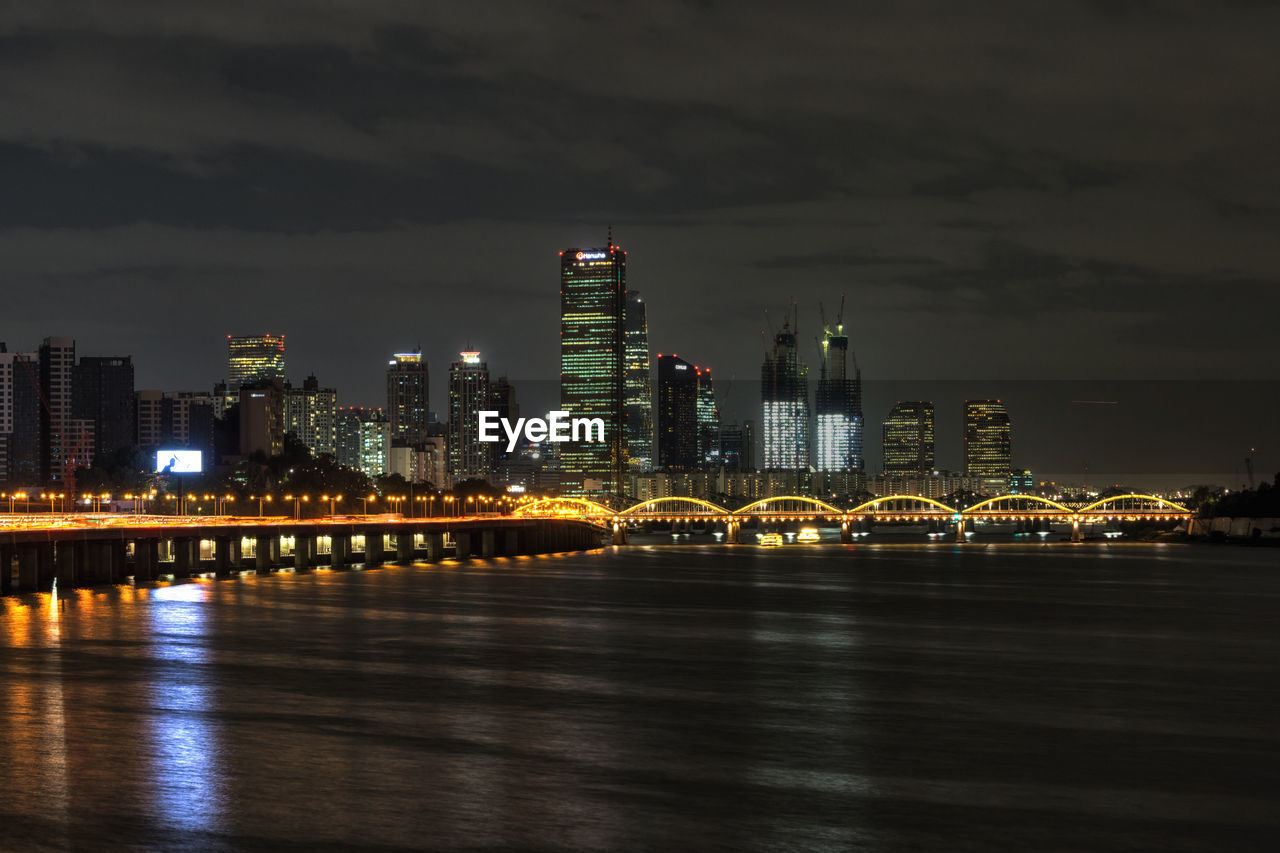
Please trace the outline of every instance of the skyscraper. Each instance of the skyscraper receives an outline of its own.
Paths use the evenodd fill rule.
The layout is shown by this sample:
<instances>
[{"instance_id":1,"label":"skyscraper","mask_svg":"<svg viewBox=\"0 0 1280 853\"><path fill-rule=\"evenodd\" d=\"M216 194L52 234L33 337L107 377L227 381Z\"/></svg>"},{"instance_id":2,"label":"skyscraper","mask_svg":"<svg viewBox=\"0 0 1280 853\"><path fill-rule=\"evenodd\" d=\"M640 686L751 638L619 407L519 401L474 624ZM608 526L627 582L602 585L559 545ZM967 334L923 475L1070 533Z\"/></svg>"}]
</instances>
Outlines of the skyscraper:
<instances>
[{"instance_id":1,"label":"skyscraper","mask_svg":"<svg viewBox=\"0 0 1280 853\"><path fill-rule=\"evenodd\" d=\"M652 467L654 450L652 385L646 307L637 290L628 290L627 295L625 325L625 406L628 464L632 470L643 471Z\"/></svg>"},{"instance_id":2,"label":"skyscraper","mask_svg":"<svg viewBox=\"0 0 1280 853\"><path fill-rule=\"evenodd\" d=\"M429 412L429 395L428 366L420 350L408 353L395 353L387 368L387 413L390 425L392 439L418 445L424 441L428 434Z\"/></svg>"},{"instance_id":3,"label":"skyscraper","mask_svg":"<svg viewBox=\"0 0 1280 853\"><path fill-rule=\"evenodd\" d=\"M271 379L241 384L238 395L239 413L239 453L247 457L259 452L268 458L280 455L284 448L284 388L281 380Z\"/></svg>"},{"instance_id":4,"label":"skyscraper","mask_svg":"<svg viewBox=\"0 0 1280 853\"><path fill-rule=\"evenodd\" d=\"M626 481L627 447L625 432L625 379L626 253L610 241L608 248L568 249L561 252L560 288L561 298L561 407L573 417L600 418L604 423L604 441L565 442L560 445L562 490L569 493L598 490L620 494Z\"/></svg>"},{"instance_id":5,"label":"skyscraper","mask_svg":"<svg viewBox=\"0 0 1280 853\"><path fill-rule=\"evenodd\" d=\"M455 482L472 478L485 479L493 473L493 449L497 444L479 441L479 412L492 409L492 394L487 364L480 360L480 353L476 351L462 351L459 360L451 363L449 392L450 416L448 427L451 475Z\"/></svg>"},{"instance_id":6,"label":"skyscraper","mask_svg":"<svg viewBox=\"0 0 1280 853\"><path fill-rule=\"evenodd\" d=\"M925 401L900 401L891 410L882 427L883 453L883 469L885 473L925 473L933 470L935 466L935 420L933 403Z\"/></svg>"},{"instance_id":7,"label":"skyscraper","mask_svg":"<svg viewBox=\"0 0 1280 853\"><path fill-rule=\"evenodd\" d=\"M849 340L838 317L835 332L825 327L820 344L821 367L815 402L816 420L816 470L830 472L860 471L864 468L862 390L860 370L854 357L852 378L848 377L847 366Z\"/></svg>"},{"instance_id":8,"label":"skyscraper","mask_svg":"<svg viewBox=\"0 0 1280 853\"><path fill-rule=\"evenodd\" d=\"M339 407L336 420L337 446L337 459L340 465L359 470L371 477L378 477L386 472L390 446L390 424L381 409L361 407Z\"/></svg>"},{"instance_id":9,"label":"skyscraper","mask_svg":"<svg viewBox=\"0 0 1280 853\"><path fill-rule=\"evenodd\" d=\"M234 399L240 387L245 384L267 380L278 380L283 382L285 378L285 341L283 335L264 334L244 336L227 336L228 352L227 394Z\"/></svg>"},{"instance_id":10,"label":"skyscraper","mask_svg":"<svg viewBox=\"0 0 1280 853\"><path fill-rule=\"evenodd\" d=\"M788 320L775 336L773 353L767 354L762 366L762 382L763 468L767 470L786 470L807 471L809 464L809 410L807 368L799 357L796 333Z\"/></svg>"},{"instance_id":11,"label":"skyscraper","mask_svg":"<svg viewBox=\"0 0 1280 853\"><path fill-rule=\"evenodd\" d=\"M73 372L73 417L93 423L94 445L94 455L114 452L134 446L136 438L134 383L134 368L131 357L86 357L80 358Z\"/></svg>"},{"instance_id":12,"label":"skyscraper","mask_svg":"<svg viewBox=\"0 0 1280 853\"><path fill-rule=\"evenodd\" d=\"M73 408L75 349L75 340L67 337L48 337L42 343L39 350L40 390L43 398L41 416L40 443L40 474L43 481L61 483L76 467L90 463L93 449L93 424L92 420L75 418Z\"/></svg>"},{"instance_id":13,"label":"skyscraper","mask_svg":"<svg viewBox=\"0 0 1280 853\"><path fill-rule=\"evenodd\" d=\"M657 461L660 468L677 471L689 471L701 467L698 446L699 406L697 370L693 365L675 355L659 355L657 360L658 406L657 429Z\"/></svg>"},{"instance_id":14,"label":"skyscraper","mask_svg":"<svg viewBox=\"0 0 1280 853\"><path fill-rule=\"evenodd\" d=\"M982 492L989 494L1003 493L1008 487L1011 470L1011 422L1005 406L1000 400L967 400L965 404L964 433L964 476L980 481Z\"/></svg>"},{"instance_id":15,"label":"skyscraper","mask_svg":"<svg viewBox=\"0 0 1280 853\"><path fill-rule=\"evenodd\" d=\"M710 368L696 367L697 383L697 450L700 469L719 461L720 453L719 437L720 427L720 414L716 400Z\"/></svg>"},{"instance_id":16,"label":"skyscraper","mask_svg":"<svg viewBox=\"0 0 1280 853\"><path fill-rule=\"evenodd\" d=\"M285 433L292 433L318 457L323 454L336 455L336 391L331 388L320 388L317 378L312 374L305 380L301 388L286 386L284 400Z\"/></svg>"},{"instance_id":17,"label":"skyscraper","mask_svg":"<svg viewBox=\"0 0 1280 853\"><path fill-rule=\"evenodd\" d=\"M39 355L35 353L11 353L0 343L0 482L12 485L36 485L40 478L40 445L42 409L39 399Z\"/></svg>"}]
</instances>

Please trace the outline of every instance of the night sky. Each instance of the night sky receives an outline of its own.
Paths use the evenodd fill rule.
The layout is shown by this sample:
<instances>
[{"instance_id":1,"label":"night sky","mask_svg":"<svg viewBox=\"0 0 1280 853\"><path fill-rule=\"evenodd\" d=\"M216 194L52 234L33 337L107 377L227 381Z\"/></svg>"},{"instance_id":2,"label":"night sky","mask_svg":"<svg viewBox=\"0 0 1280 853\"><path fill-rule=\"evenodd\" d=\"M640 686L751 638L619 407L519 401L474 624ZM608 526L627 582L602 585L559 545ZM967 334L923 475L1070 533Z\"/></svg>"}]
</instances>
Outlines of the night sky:
<instances>
[{"instance_id":1,"label":"night sky","mask_svg":"<svg viewBox=\"0 0 1280 853\"><path fill-rule=\"evenodd\" d=\"M806 345L818 329L817 302L840 303L869 387L868 420L873 437L899 379L924 396L998 396L1008 380L1140 380L1152 402L1125 425L1193 431L1191 444L1143 462L1145 469L1230 472L1253 443L1262 468L1280 466L1275 440L1280 202L1280 7L1262 3L911 3L796 5L773 3L490 3L143 1L6 4L0 15L3 73L0 239L5 298L0 340L30 350L47 334L74 335L83 354L133 354L139 388L203 388L224 377L226 333L285 332L293 381L313 371L348 404L379 404L388 354L421 344L431 365L433 408L443 409L447 362L469 344L498 372L551 388L558 373L558 249L602 244L607 223L629 255L629 283L647 299L653 351L676 352L738 382L737 417L751 417L767 306L776 325L795 298ZM1262 402L1238 415L1239 430L1218 435L1175 422L1192 387L1227 379ZM1029 397L1010 401L1015 422L1038 467L1074 472L1095 447L1048 459L1061 419ZM940 413L939 431L959 432L959 414Z\"/></svg>"}]
</instances>

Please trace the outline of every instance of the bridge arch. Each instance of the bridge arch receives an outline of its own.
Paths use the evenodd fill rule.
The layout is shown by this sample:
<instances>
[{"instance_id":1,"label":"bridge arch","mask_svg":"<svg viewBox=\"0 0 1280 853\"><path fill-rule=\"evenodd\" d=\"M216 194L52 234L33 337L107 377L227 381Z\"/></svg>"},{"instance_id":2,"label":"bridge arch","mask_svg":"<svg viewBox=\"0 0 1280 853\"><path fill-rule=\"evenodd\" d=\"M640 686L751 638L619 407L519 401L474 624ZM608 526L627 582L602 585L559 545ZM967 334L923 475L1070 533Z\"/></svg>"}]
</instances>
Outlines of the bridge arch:
<instances>
[{"instance_id":1,"label":"bridge arch","mask_svg":"<svg viewBox=\"0 0 1280 853\"><path fill-rule=\"evenodd\" d=\"M612 516L616 514L611 508L585 498L569 497L555 497L538 499L518 507L511 513L516 516L547 514L568 514L575 512L580 515L597 516Z\"/></svg>"},{"instance_id":2,"label":"bridge arch","mask_svg":"<svg viewBox=\"0 0 1280 853\"><path fill-rule=\"evenodd\" d=\"M1180 513L1190 514L1190 510L1183 506L1168 500L1145 494L1125 494L1101 499L1078 510L1081 513L1100 511L1101 507L1123 501L1143 501L1156 505L1142 508L1139 512L1149 512L1153 511L1162 512L1169 510ZM1116 508L1115 512L1120 513L1132 511L1130 508Z\"/></svg>"},{"instance_id":3,"label":"bridge arch","mask_svg":"<svg viewBox=\"0 0 1280 853\"><path fill-rule=\"evenodd\" d=\"M681 512L673 514L690 515L726 515L730 512L725 508L705 500L690 497L673 496L648 499L616 513L620 517L633 518L646 516L645 510L663 504L674 504L680 506L698 508L696 512ZM656 516L662 513L648 513Z\"/></svg>"},{"instance_id":4,"label":"bridge arch","mask_svg":"<svg viewBox=\"0 0 1280 853\"><path fill-rule=\"evenodd\" d=\"M733 511L732 515L739 516L752 515L754 510L776 502L791 501L797 502L820 508L826 512L838 515L844 515L845 511L837 508L821 500L807 496L778 496L761 499Z\"/></svg>"},{"instance_id":5,"label":"bridge arch","mask_svg":"<svg viewBox=\"0 0 1280 853\"><path fill-rule=\"evenodd\" d=\"M874 512L878 504L892 501L911 501L926 504L941 510L949 515L957 512L954 508L933 499L916 495L888 495L874 498L849 510L849 514L865 514L869 511Z\"/></svg>"},{"instance_id":6,"label":"bridge arch","mask_svg":"<svg viewBox=\"0 0 1280 853\"><path fill-rule=\"evenodd\" d=\"M1021 500L1039 503L1051 508L1057 512L1069 515L1077 511L1044 497L1033 495L1002 495L988 498L961 511L962 516L981 511L986 507L992 506L998 503L1013 500ZM1009 510L1015 514L1022 510ZM987 510L998 514L998 510Z\"/></svg>"}]
</instances>

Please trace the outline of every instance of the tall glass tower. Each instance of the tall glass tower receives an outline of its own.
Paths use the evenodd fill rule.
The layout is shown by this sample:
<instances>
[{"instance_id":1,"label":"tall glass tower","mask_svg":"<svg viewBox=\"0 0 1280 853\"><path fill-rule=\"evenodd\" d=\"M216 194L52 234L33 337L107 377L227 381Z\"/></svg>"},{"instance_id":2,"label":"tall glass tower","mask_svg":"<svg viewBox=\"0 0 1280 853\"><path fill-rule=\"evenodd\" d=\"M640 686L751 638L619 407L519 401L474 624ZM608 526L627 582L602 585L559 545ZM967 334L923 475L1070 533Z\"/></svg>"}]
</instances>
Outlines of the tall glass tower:
<instances>
[{"instance_id":1,"label":"tall glass tower","mask_svg":"<svg viewBox=\"0 0 1280 853\"><path fill-rule=\"evenodd\" d=\"M573 417L601 418L605 426L604 442L565 442L561 444L561 488L565 493L600 492L624 493L628 465L625 426L626 381L626 253L611 242L607 248L567 249L561 252L560 288L561 302L561 407Z\"/></svg>"},{"instance_id":2,"label":"tall glass tower","mask_svg":"<svg viewBox=\"0 0 1280 853\"><path fill-rule=\"evenodd\" d=\"M283 381L285 377L285 335L262 334L245 336L228 336L228 369L227 378L228 394L234 397L241 385L272 379Z\"/></svg>"},{"instance_id":3,"label":"tall glass tower","mask_svg":"<svg viewBox=\"0 0 1280 853\"><path fill-rule=\"evenodd\" d=\"M842 324L837 321L836 332L824 327L820 345L821 367L815 402L816 418L816 469L820 471L841 472L860 471L864 468L862 390L860 371L854 358L854 377L848 377L847 366L849 339L843 332Z\"/></svg>"},{"instance_id":4,"label":"tall glass tower","mask_svg":"<svg viewBox=\"0 0 1280 853\"><path fill-rule=\"evenodd\" d=\"M807 368L799 356L796 333L788 320L775 336L773 353L767 354L762 366L762 380L763 468L767 470L788 470L807 471L809 464L809 412Z\"/></svg>"},{"instance_id":5,"label":"tall glass tower","mask_svg":"<svg viewBox=\"0 0 1280 853\"><path fill-rule=\"evenodd\" d=\"M980 480L981 490L988 494L999 494L1008 489L1011 467L1011 422L1005 406L1000 400L967 400L965 404L964 447L964 476Z\"/></svg>"},{"instance_id":6,"label":"tall glass tower","mask_svg":"<svg viewBox=\"0 0 1280 853\"><path fill-rule=\"evenodd\" d=\"M720 414L716 400L710 368L697 368L697 421L699 468L719 461L720 455L719 435L720 431Z\"/></svg>"},{"instance_id":7,"label":"tall glass tower","mask_svg":"<svg viewBox=\"0 0 1280 853\"><path fill-rule=\"evenodd\" d=\"M637 290L627 291L625 327L625 409L628 461L631 470L642 471L651 469L653 461L653 407L650 356L645 305Z\"/></svg>"},{"instance_id":8,"label":"tall glass tower","mask_svg":"<svg viewBox=\"0 0 1280 853\"><path fill-rule=\"evenodd\" d=\"M935 438L934 407L931 401L900 401L892 409L882 426L883 448L883 466L885 473L922 473L932 471L935 465Z\"/></svg>"},{"instance_id":9,"label":"tall glass tower","mask_svg":"<svg viewBox=\"0 0 1280 853\"><path fill-rule=\"evenodd\" d=\"M452 363L450 373L450 388L449 451L452 475L455 482L471 478L486 479L493 473L493 450L495 443L479 441L479 411L492 409L492 395L487 364L480 360L480 353L475 351L460 352L460 360Z\"/></svg>"}]
</instances>

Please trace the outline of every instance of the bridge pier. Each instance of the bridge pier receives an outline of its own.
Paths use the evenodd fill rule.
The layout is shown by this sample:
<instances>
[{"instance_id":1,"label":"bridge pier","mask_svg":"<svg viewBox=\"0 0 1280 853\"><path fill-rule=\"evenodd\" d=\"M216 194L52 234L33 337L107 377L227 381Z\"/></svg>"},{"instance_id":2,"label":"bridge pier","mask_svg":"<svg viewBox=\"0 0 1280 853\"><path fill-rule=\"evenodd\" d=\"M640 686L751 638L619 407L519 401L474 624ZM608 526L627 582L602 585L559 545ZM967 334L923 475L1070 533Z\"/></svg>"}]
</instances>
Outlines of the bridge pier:
<instances>
[{"instance_id":1,"label":"bridge pier","mask_svg":"<svg viewBox=\"0 0 1280 853\"><path fill-rule=\"evenodd\" d=\"M159 540L155 539L135 540L134 547L134 575L135 581L153 581L158 577L159 563Z\"/></svg>"},{"instance_id":2,"label":"bridge pier","mask_svg":"<svg viewBox=\"0 0 1280 853\"><path fill-rule=\"evenodd\" d=\"M350 562L351 550L351 538L348 533L336 534L330 533L330 567L335 570L343 568Z\"/></svg>"},{"instance_id":3,"label":"bridge pier","mask_svg":"<svg viewBox=\"0 0 1280 853\"><path fill-rule=\"evenodd\" d=\"M853 531L850 522L846 520L841 522L841 529L840 540L842 544L852 544L854 540Z\"/></svg>"},{"instance_id":4,"label":"bridge pier","mask_svg":"<svg viewBox=\"0 0 1280 853\"><path fill-rule=\"evenodd\" d=\"M55 575L60 586L67 587L75 585L78 581L78 573L83 578L83 571L88 543L82 542L59 542L55 548Z\"/></svg>"},{"instance_id":5,"label":"bridge pier","mask_svg":"<svg viewBox=\"0 0 1280 853\"><path fill-rule=\"evenodd\" d=\"M400 564L411 564L414 560L414 540L415 534L401 529L395 534L396 540L396 561Z\"/></svg>"},{"instance_id":6,"label":"bridge pier","mask_svg":"<svg viewBox=\"0 0 1280 853\"><path fill-rule=\"evenodd\" d=\"M294 565L295 571L306 571L312 567L316 550L316 537L312 535L305 535L295 534L294 541Z\"/></svg>"},{"instance_id":7,"label":"bridge pier","mask_svg":"<svg viewBox=\"0 0 1280 853\"><path fill-rule=\"evenodd\" d=\"M192 553L197 542L189 537L181 537L171 539L171 546L173 553L173 573L175 577L188 577L192 574L196 562Z\"/></svg>"},{"instance_id":8,"label":"bridge pier","mask_svg":"<svg viewBox=\"0 0 1280 853\"><path fill-rule=\"evenodd\" d=\"M458 531L454 533L456 558L460 560L472 558L472 533L469 531Z\"/></svg>"},{"instance_id":9,"label":"bridge pier","mask_svg":"<svg viewBox=\"0 0 1280 853\"><path fill-rule=\"evenodd\" d=\"M727 544L740 544L741 540L741 521L732 520L727 522L725 540Z\"/></svg>"},{"instance_id":10,"label":"bridge pier","mask_svg":"<svg viewBox=\"0 0 1280 853\"><path fill-rule=\"evenodd\" d=\"M217 577L229 577L234 571L239 569L242 559L241 537L237 536L219 536L214 539L214 569Z\"/></svg>"},{"instance_id":11,"label":"bridge pier","mask_svg":"<svg viewBox=\"0 0 1280 853\"><path fill-rule=\"evenodd\" d=\"M619 546L627 544L628 536L625 524L615 521L612 527L612 545Z\"/></svg>"},{"instance_id":12,"label":"bridge pier","mask_svg":"<svg viewBox=\"0 0 1280 853\"><path fill-rule=\"evenodd\" d=\"M280 540L278 534L273 532L269 534L260 534L256 537L255 548L255 568L260 573L265 573L278 564L280 559Z\"/></svg>"},{"instance_id":13,"label":"bridge pier","mask_svg":"<svg viewBox=\"0 0 1280 853\"><path fill-rule=\"evenodd\" d=\"M1071 536L1070 541L1074 544L1083 543L1083 535L1079 519L1077 518L1073 519Z\"/></svg>"},{"instance_id":14,"label":"bridge pier","mask_svg":"<svg viewBox=\"0 0 1280 853\"><path fill-rule=\"evenodd\" d=\"M442 533L429 532L424 534L425 559L429 562L436 562L442 559L444 555L444 545Z\"/></svg>"},{"instance_id":15,"label":"bridge pier","mask_svg":"<svg viewBox=\"0 0 1280 853\"><path fill-rule=\"evenodd\" d=\"M962 543L966 542L965 527L965 519L959 519L955 525L955 541L958 543Z\"/></svg>"},{"instance_id":16,"label":"bridge pier","mask_svg":"<svg viewBox=\"0 0 1280 853\"><path fill-rule=\"evenodd\" d=\"M385 535L382 531L372 532L365 531L365 558L364 562L366 566L381 566L385 561Z\"/></svg>"},{"instance_id":17,"label":"bridge pier","mask_svg":"<svg viewBox=\"0 0 1280 853\"><path fill-rule=\"evenodd\" d=\"M0 544L0 594L6 594L13 591L14 581L14 575L17 565L16 551L13 545Z\"/></svg>"},{"instance_id":18,"label":"bridge pier","mask_svg":"<svg viewBox=\"0 0 1280 853\"><path fill-rule=\"evenodd\" d=\"M517 556L520 552L520 543L521 535L519 530L515 528L509 528L502 531L503 541L502 556L512 557Z\"/></svg>"},{"instance_id":19,"label":"bridge pier","mask_svg":"<svg viewBox=\"0 0 1280 853\"><path fill-rule=\"evenodd\" d=\"M486 559L494 557L496 552L496 536L493 528L485 529L480 532L480 556Z\"/></svg>"}]
</instances>

